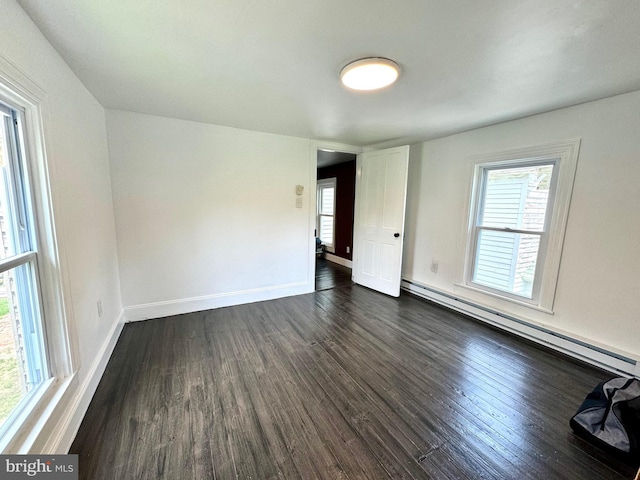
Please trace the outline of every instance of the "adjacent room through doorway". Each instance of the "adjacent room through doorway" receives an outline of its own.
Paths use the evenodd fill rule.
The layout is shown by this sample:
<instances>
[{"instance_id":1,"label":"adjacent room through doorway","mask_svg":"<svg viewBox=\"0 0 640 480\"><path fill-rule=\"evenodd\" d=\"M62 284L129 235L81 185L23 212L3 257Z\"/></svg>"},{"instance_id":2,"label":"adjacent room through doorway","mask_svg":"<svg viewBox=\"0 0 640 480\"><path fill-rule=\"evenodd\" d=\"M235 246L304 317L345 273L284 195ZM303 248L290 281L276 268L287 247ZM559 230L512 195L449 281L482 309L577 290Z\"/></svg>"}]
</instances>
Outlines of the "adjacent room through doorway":
<instances>
[{"instance_id":1,"label":"adjacent room through doorway","mask_svg":"<svg viewBox=\"0 0 640 480\"><path fill-rule=\"evenodd\" d=\"M317 196L316 229L316 290L323 290L352 284L352 263L356 167L356 154L319 149L317 155Z\"/></svg>"}]
</instances>

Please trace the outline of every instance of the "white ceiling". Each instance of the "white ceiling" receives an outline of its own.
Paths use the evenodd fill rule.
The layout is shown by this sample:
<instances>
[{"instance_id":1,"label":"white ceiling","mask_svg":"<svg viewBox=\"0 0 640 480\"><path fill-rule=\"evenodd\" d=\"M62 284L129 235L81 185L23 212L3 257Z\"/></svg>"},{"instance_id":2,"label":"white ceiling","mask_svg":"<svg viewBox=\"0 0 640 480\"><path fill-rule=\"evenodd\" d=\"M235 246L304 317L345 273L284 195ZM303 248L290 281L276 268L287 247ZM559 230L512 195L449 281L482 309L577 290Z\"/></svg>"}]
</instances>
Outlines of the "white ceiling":
<instances>
[{"instance_id":1,"label":"white ceiling","mask_svg":"<svg viewBox=\"0 0 640 480\"><path fill-rule=\"evenodd\" d=\"M335 151L331 151L319 149L317 152L317 168L322 168L342 163L356 160L356 154L347 153Z\"/></svg>"},{"instance_id":2,"label":"white ceiling","mask_svg":"<svg viewBox=\"0 0 640 480\"><path fill-rule=\"evenodd\" d=\"M640 2L634 0L275 0L17 0L96 98L107 107L262 131L360 145L415 142L622 93L640 89ZM399 83L383 91L356 94L342 87L337 76L346 63L369 55L393 58L403 68Z\"/></svg>"}]
</instances>

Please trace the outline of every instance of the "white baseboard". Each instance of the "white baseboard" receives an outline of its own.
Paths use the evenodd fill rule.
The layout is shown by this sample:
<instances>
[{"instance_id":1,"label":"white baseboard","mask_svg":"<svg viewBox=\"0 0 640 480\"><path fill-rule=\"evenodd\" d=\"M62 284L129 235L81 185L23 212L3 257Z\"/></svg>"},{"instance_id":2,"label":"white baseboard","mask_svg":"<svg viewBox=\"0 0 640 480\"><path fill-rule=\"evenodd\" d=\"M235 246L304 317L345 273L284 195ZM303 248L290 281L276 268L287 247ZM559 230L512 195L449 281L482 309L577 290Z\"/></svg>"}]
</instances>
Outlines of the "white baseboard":
<instances>
[{"instance_id":1,"label":"white baseboard","mask_svg":"<svg viewBox=\"0 0 640 480\"><path fill-rule=\"evenodd\" d=\"M223 307L269 300L313 292L314 286L305 281L301 282L225 293L160 302L129 306L125 308L125 322L131 322L177 315Z\"/></svg>"},{"instance_id":2,"label":"white baseboard","mask_svg":"<svg viewBox=\"0 0 640 480\"><path fill-rule=\"evenodd\" d=\"M352 268L352 261L335 255L327 252L325 252L325 259L334 263L350 268Z\"/></svg>"},{"instance_id":3,"label":"white baseboard","mask_svg":"<svg viewBox=\"0 0 640 480\"><path fill-rule=\"evenodd\" d=\"M482 321L530 340L598 367L617 374L640 377L640 361L634 359L629 356L613 352L599 346L593 345L583 340L574 338L565 333L556 331L501 313L448 293L443 292L407 279L402 279L401 289Z\"/></svg>"},{"instance_id":4,"label":"white baseboard","mask_svg":"<svg viewBox=\"0 0 640 480\"><path fill-rule=\"evenodd\" d=\"M69 404L60 417L47 441L40 450L49 453L68 453L91 401L105 370L122 330L124 323L124 310L122 310L113 325L95 360L89 370L84 381L73 395Z\"/></svg>"}]
</instances>

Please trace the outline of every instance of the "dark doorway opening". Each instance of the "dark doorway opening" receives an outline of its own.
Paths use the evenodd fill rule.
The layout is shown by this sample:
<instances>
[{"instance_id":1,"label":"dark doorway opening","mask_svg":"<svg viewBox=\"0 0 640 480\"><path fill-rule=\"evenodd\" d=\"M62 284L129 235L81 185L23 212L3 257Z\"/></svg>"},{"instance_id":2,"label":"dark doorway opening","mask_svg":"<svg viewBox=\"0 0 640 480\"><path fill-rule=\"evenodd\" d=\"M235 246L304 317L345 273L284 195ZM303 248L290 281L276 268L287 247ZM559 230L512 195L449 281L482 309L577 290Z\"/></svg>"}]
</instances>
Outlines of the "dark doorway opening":
<instances>
[{"instance_id":1,"label":"dark doorway opening","mask_svg":"<svg viewBox=\"0 0 640 480\"><path fill-rule=\"evenodd\" d=\"M316 290L323 290L352 284L351 277L355 196L356 154L318 149L317 154L317 178L318 182L316 224L316 231L318 246L316 258Z\"/></svg>"}]
</instances>

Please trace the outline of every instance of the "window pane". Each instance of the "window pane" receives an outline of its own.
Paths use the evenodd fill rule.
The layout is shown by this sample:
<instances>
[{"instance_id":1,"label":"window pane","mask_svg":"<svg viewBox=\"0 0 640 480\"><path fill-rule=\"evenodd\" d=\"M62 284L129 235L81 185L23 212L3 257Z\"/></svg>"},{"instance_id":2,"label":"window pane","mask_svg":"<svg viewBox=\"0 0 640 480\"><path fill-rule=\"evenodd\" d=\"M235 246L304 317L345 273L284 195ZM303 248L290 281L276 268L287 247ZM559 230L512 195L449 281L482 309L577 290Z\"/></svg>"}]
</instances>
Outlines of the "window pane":
<instances>
[{"instance_id":1,"label":"window pane","mask_svg":"<svg viewBox=\"0 0 640 480\"><path fill-rule=\"evenodd\" d=\"M500 228L508 228L524 230L543 231L544 226L553 169L553 164L541 165L487 170L484 188L482 208L479 214L479 225Z\"/></svg>"},{"instance_id":2,"label":"window pane","mask_svg":"<svg viewBox=\"0 0 640 480\"><path fill-rule=\"evenodd\" d=\"M18 111L3 107L0 117L0 260L24 253L32 253L27 257L22 258L23 264L0 272L0 432L4 431L20 411L21 403L49 377L46 356L43 327L38 301L39 297L35 272L36 253L32 223L33 214L29 200L29 186L27 182L25 161L26 157L20 138L21 117Z\"/></svg>"},{"instance_id":3,"label":"window pane","mask_svg":"<svg viewBox=\"0 0 640 480\"><path fill-rule=\"evenodd\" d=\"M522 234L506 232L479 230L476 258L473 275L473 282L492 288L512 293L527 298L531 298L540 241L540 236L533 234Z\"/></svg>"},{"instance_id":4,"label":"window pane","mask_svg":"<svg viewBox=\"0 0 640 480\"><path fill-rule=\"evenodd\" d=\"M8 136L7 123L11 119L0 115L0 120L2 120L2 128L0 128L0 227L1 231L0 258L1 259L16 255L15 242L12 241L13 237L12 233L13 231L11 217L11 204L9 195L8 168L11 149L10 137Z\"/></svg>"},{"instance_id":5,"label":"window pane","mask_svg":"<svg viewBox=\"0 0 640 480\"><path fill-rule=\"evenodd\" d=\"M4 424L19 403L48 377L42 338L41 324L38 307L35 303L35 283L32 265L28 263L0 274L0 427Z\"/></svg>"},{"instance_id":6,"label":"window pane","mask_svg":"<svg viewBox=\"0 0 640 480\"><path fill-rule=\"evenodd\" d=\"M322 187L321 192L320 213L324 215L333 215L335 191L334 187Z\"/></svg>"},{"instance_id":7,"label":"window pane","mask_svg":"<svg viewBox=\"0 0 640 480\"><path fill-rule=\"evenodd\" d=\"M320 216L320 235L319 237L324 245L333 245L333 230L334 220L332 216Z\"/></svg>"},{"instance_id":8,"label":"window pane","mask_svg":"<svg viewBox=\"0 0 640 480\"><path fill-rule=\"evenodd\" d=\"M0 130L0 259L6 258L32 250L31 237L27 216L24 187L22 183L23 173L17 150L19 148L13 124L13 118L1 114L2 126Z\"/></svg>"}]
</instances>

